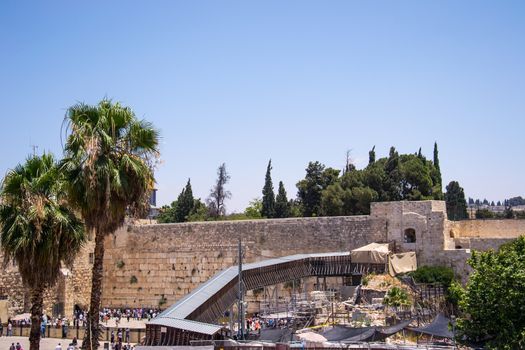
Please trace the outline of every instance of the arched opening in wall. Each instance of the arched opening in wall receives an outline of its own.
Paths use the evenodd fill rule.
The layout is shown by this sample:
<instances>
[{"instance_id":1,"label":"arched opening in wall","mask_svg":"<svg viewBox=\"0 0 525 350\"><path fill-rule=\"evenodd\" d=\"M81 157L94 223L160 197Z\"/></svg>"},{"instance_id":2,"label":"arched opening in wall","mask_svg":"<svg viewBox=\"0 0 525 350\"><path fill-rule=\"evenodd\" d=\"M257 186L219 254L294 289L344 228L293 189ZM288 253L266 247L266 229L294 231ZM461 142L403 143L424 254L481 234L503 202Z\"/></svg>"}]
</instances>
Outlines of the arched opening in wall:
<instances>
[{"instance_id":1,"label":"arched opening in wall","mask_svg":"<svg viewBox=\"0 0 525 350\"><path fill-rule=\"evenodd\" d=\"M416 233L415 229L411 228L407 228L404 232L404 243L415 243L416 241Z\"/></svg>"}]
</instances>

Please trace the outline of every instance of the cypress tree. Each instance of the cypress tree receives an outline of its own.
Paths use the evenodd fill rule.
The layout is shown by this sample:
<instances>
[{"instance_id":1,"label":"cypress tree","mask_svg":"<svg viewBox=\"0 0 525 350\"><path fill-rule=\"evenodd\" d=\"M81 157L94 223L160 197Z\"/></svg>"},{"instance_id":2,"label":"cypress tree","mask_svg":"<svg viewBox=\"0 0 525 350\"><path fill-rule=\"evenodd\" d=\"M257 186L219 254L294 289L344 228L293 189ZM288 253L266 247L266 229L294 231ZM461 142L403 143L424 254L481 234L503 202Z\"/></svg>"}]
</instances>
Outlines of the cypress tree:
<instances>
[{"instance_id":1,"label":"cypress tree","mask_svg":"<svg viewBox=\"0 0 525 350\"><path fill-rule=\"evenodd\" d=\"M375 148L375 144L372 149L369 152L369 165L374 163L376 159Z\"/></svg>"},{"instance_id":2,"label":"cypress tree","mask_svg":"<svg viewBox=\"0 0 525 350\"><path fill-rule=\"evenodd\" d=\"M442 185L442 176L441 176L439 160L438 153L438 149L437 142L434 143L433 158L433 164L437 171L437 175L438 179L440 185Z\"/></svg>"},{"instance_id":3,"label":"cypress tree","mask_svg":"<svg viewBox=\"0 0 525 350\"><path fill-rule=\"evenodd\" d=\"M262 192L263 195L262 200L262 208L261 213L263 217L269 218L273 218L275 214L275 198L271 176L271 172L272 168L271 163L271 158L268 164L266 173L265 178L265 183Z\"/></svg>"},{"instance_id":4,"label":"cypress tree","mask_svg":"<svg viewBox=\"0 0 525 350\"><path fill-rule=\"evenodd\" d=\"M467 203L465 198L464 191L457 181L451 181L448 186L446 186L445 200L446 202L447 215L449 220L462 220L468 218L467 207Z\"/></svg>"},{"instance_id":5,"label":"cypress tree","mask_svg":"<svg viewBox=\"0 0 525 350\"><path fill-rule=\"evenodd\" d=\"M282 181L279 182L278 193L276 198L275 209L275 218L285 218L290 216L290 205L287 198L287 194Z\"/></svg>"},{"instance_id":6,"label":"cypress tree","mask_svg":"<svg viewBox=\"0 0 525 350\"><path fill-rule=\"evenodd\" d=\"M194 206L194 200L190 180L189 178L185 187L179 195L177 201L177 206L175 212L175 218L176 222L186 222Z\"/></svg>"}]
</instances>

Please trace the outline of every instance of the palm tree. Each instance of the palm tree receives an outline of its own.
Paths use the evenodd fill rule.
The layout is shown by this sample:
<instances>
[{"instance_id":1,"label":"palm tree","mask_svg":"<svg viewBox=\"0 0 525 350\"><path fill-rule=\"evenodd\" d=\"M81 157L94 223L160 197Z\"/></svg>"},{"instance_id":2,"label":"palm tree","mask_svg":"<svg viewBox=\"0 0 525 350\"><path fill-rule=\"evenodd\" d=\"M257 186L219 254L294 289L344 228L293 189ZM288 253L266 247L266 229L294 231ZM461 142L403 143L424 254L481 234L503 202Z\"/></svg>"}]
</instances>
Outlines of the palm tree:
<instances>
[{"instance_id":1,"label":"palm tree","mask_svg":"<svg viewBox=\"0 0 525 350\"><path fill-rule=\"evenodd\" d=\"M84 227L82 223L66 205L62 178L54 158L50 153L40 156L30 156L25 163L8 172L2 182L0 189L0 245L6 260L16 262L24 285L30 291L31 313L30 350L38 350L40 341L40 320L43 310L43 295L46 287L52 287L58 278L62 262L70 263L85 241Z\"/></svg>"},{"instance_id":2,"label":"palm tree","mask_svg":"<svg viewBox=\"0 0 525 350\"><path fill-rule=\"evenodd\" d=\"M64 151L65 155L62 166L68 180L68 198L81 214L88 231L95 233L95 243L90 306L87 319L88 325L83 344L83 349L97 349L99 344L99 314L102 286L104 247L104 237L123 225L126 213L146 206L154 184L153 165L158 156L159 133L151 124L143 120L138 120L131 109L109 100L104 99L97 105L78 104L68 109L65 120L67 138Z\"/></svg>"}]
</instances>

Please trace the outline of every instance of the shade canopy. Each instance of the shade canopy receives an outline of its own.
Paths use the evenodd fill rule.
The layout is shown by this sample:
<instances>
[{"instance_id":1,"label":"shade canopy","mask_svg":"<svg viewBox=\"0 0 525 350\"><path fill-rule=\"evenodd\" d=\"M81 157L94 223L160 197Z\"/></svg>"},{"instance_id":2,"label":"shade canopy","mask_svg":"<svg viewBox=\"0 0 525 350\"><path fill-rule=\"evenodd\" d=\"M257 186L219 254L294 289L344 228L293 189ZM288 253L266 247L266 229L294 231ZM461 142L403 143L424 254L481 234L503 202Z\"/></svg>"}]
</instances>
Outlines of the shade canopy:
<instances>
[{"instance_id":1,"label":"shade canopy","mask_svg":"<svg viewBox=\"0 0 525 350\"><path fill-rule=\"evenodd\" d=\"M388 262L389 248L389 243L371 243L367 245L356 249L351 251L351 259L352 263L382 264L386 264Z\"/></svg>"},{"instance_id":2,"label":"shade canopy","mask_svg":"<svg viewBox=\"0 0 525 350\"><path fill-rule=\"evenodd\" d=\"M389 273L392 277L398 274L405 273L417 270L417 260L415 252L405 252L407 253L394 254L390 255L389 264Z\"/></svg>"}]
</instances>

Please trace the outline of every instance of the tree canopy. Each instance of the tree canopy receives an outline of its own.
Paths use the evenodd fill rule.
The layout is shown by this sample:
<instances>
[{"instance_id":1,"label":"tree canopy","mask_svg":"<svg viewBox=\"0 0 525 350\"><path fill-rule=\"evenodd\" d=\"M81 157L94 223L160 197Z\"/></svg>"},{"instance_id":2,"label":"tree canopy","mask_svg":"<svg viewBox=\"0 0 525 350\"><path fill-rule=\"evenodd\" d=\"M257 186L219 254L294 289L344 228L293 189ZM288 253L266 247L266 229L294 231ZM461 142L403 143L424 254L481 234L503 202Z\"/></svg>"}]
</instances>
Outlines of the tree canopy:
<instances>
[{"instance_id":1,"label":"tree canopy","mask_svg":"<svg viewBox=\"0 0 525 350\"><path fill-rule=\"evenodd\" d=\"M272 180L271 176L272 164L271 166L271 159L268 163L267 169L265 177L265 181L264 186L262 190L263 198L262 196L262 201L261 216L268 218L273 218L275 215L275 198Z\"/></svg>"},{"instance_id":2,"label":"tree canopy","mask_svg":"<svg viewBox=\"0 0 525 350\"><path fill-rule=\"evenodd\" d=\"M5 261L12 261L16 262L24 287L29 288L31 304L31 316L30 349L35 350L39 349L40 333L40 318L42 314L44 293L45 288L53 286L58 277L63 263L71 263L85 240L84 224L66 204L63 177L51 153L40 156L30 156L24 164L20 164L8 172L2 182L0 189L0 246L4 254Z\"/></svg>"},{"instance_id":3,"label":"tree canopy","mask_svg":"<svg viewBox=\"0 0 525 350\"><path fill-rule=\"evenodd\" d=\"M446 206L448 219L456 221L466 219L468 218L467 205L463 188L459 184L457 181L451 181L447 186L445 196Z\"/></svg>"},{"instance_id":4,"label":"tree canopy","mask_svg":"<svg viewBox=\"0 0 525 350\"><path fill-rule=\"evenodd\" d=\"M313 216L324 215L328 216L366 214L370 214L370 203L376 201L443 199L439 170L435 168L433 162L428 160L419 152L399 155L393 146L388 157L375 160L375 148L369 153L369 164L363 169L358 169L351 167L340 176L338 170L327 168L319 162L310 162L307 169L305 178L297 183L299 201L301 205L303 216Z\"/></svg>"},{"instance_id":5,"label":"tree canopy","mask_svg":"<svg viewBox=\"0 0 525 350\"><path fill-rule=\"evenodd\" d=\"M64 122L67 137L64 149L64 158L62 162L62 169L67 179L68 200L80 213L88 231L95 231L95 244L90 306L87 319L88 325L82 345L84 349L97 348L99 344L99 314L101 295L104 253L104 238L122 225L127 214L132 213L140 213L149 208L149 198L154 185L153 167L158 156L159 134L152 124L144 120L138 120L132 109L104 98L99 104L93 106L80 103L68 109Z\"/></svg>"},{"instance_id":6,"label":"tree canopy","mask_svg":"<svg viewBox=\"0 0 525 350\"><path fill-rule=\"evenodd\" d=\"M468 341L478 343L484 343L492 349L520 349L525 348L525 290L525 237L522 236L515 241L502 245L498 251L474 252L468 262L473 270L465 289L459 295L459 305L461 313L457 327L460 338L464 337Z\"/></svg>"}]
</instances>

